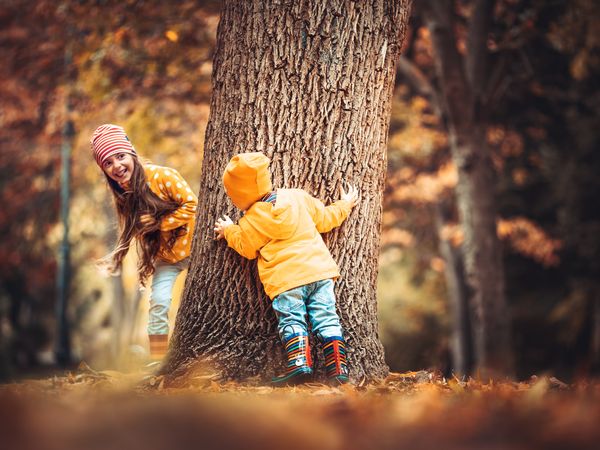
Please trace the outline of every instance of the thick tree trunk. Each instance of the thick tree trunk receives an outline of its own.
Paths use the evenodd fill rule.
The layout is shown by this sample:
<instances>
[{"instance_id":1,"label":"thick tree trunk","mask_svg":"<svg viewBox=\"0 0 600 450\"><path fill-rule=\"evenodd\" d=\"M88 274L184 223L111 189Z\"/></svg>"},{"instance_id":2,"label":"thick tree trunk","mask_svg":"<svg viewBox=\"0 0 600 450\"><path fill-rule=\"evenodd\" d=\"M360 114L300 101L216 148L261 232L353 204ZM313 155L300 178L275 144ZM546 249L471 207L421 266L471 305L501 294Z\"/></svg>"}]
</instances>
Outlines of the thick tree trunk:
<instances>
[{"instance_id":1,"label":"thick tree trunk","mask_svg":"<svg viewBox=\"0 0 600 450\"><path fill-rule=\"evenodd\" d=\"M453 159L459 171L459 180L457 188L457 201L463 230L465 237L464 250L467 279L472 296L471 303L475 310L474 331L478 373L483 378L492 377L513 376L514 372L510 333L510 320L504 292L504 276L501 249L496 230L495 176L485 137L486 124L484 118L485 102L487 35L493 4L491 0L480 0L475 3L469 33L467 58L463 59L457 50L453 28L453 2L432 0L423 3L425 16L436 54L436 68L448 121L450 144Z\"/></svg>"},{"instance_id":2,"label":"thick tree trunk","mask_svg":"<svg viewBox=\"0 0 600 450\"><path fill-rule=\"evenodd\" d=\"M228 160L238 152L262 151L270 157L274 187L303 188L327 203L337 199L342 182L356 183L361 192L361 201L344 224L326 236L326 241L343 274L336 284L338 310L349 346L349 361L352 379L375 379L388 374L377 330L376 307L376 289L383 186L386 167L386 145L395 69L409 14L409 0L395 1L374 0L366 2L340 1L327 2L313 1L283 3L257 0L244 2L230 1L225 4L219 26L213 72L213 94L202 168L200 202L190 268L165 370L172 382L185 373L199 358L217 366L227 378L238 378L259 375L265 379L282 367L282 347L277 337L275 318L257 275L255 262L245 260L222 243L213 240L212 226L216 218L224 213L236 214L222 189L221 175Z\"/></svg>"}]
</instances>

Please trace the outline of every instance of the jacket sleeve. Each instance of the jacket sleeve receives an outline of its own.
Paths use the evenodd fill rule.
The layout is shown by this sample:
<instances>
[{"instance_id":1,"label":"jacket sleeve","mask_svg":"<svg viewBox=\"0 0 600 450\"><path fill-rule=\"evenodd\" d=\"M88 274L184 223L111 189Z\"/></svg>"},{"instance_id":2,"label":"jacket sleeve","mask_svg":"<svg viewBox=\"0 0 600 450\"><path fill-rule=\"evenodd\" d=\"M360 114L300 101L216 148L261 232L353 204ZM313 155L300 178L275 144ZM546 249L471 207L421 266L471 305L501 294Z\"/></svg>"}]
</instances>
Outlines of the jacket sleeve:
<instances>
[{"instance_id":1,"label":"jacket sleeve","mask_svg":"<svg viewBox=\"0 0 600 450\"><path fill-rule=\"evenodd\" d=\"M319 233L325 233L336 227L340 226L348 216L352 208L351 208L350 203L344 200L339 200L328 206L326 206L318 199L306 194L307 199L309 206L309 211Z\"/></svg>"},{"instance_id":2,"label":"jacket sleeve","mask_svg":"<svg viewBox=\"0 0 600 450\"><path fill-rule=\"evenodd\" d=\"M242 256L251 260L257 258L259 250L268 242L268 238L261 233L252 226L245 217L242 217L237 225L231 225L224 229L224 236L229 246Z\"/></svg>"},{"instance_id":3,"label":"jacket sleeve","mask_svg":"<svg viewBox=\"0 0 600 450\"><path fill-rule=\"evenodd\" d=\"M175 169L165 169L160 172L159 187L162 193L172 200L176 202L180 203L180 207L171 213L163 217L160 226L160 231L169 231L188 224L195 218L198 201L198 199L182 176Z\"/></svg>"}]
</instances>

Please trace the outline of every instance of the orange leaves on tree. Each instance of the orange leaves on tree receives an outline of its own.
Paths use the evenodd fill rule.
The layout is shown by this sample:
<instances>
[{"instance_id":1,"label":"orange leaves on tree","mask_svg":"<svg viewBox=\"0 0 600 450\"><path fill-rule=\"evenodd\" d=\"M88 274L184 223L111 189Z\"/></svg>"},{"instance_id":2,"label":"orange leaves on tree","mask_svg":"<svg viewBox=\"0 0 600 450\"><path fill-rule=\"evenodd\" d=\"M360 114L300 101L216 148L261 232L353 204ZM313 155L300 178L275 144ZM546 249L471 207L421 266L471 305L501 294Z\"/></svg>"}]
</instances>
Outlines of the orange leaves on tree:
<instances>
[{"instance_id":1,"label":"orange leaves on tree","mask_svg":"<svg viewBox=\"0 0 600 450\"><path fill-rule=\"evenodd\" d=\"M487 133L487 140L489 144L495 147L498 147L500 155L503 157L513 157L521 155L524 149L524 144L521 135L515 131L509 130L501 126L496 125L488 128Z\"/></svg>"},{"instance_id":2,"label":"orange leaves on tree","mask_svg":"<svg viewBox=\"0 0 600 450\"><path fill-rule=\"evenodd\" d=\"M428 173L417 175L412 182L404 184L398 185L393 192L393 199L396 201L408 201L416 203L431 203L437 201L442 193L449 189L453 189L456 185L458 180L458 176L456 168L452 162L448 162L440 167L437 172L430 174ZM407 172L400 171L397 181L407 178Z\"/></svg>"},{"instance_id":3,"label":"orange leaves on tree","mask_svg":"<svg viewBox=\"0 0 600 450\"><path fill-rule=\"evenodd\" d=\"M414 246L415 242L415 238L413 234L406 230L397 228L393 228L388 230L382 235L381 244L382 246L393 245L397 245L401 247L410 247Z\"/></svg>"},{"instance_id":4,"label":"orange leaves on tree","mask_svg":"<svg viewBox=\"0 0 600 450\"><path fill-rule=\"evenodd\" d=\"M179 36L177 32L173 30L169 30L165 32L165 35L168 40L172 42L177 42L179 38Z\"/></svg>"},{"instance_id":5,"label":"orange leaves on tree","mask_svg":"<svg viewBox=\"0 0 600 450\"><path fill-rule=\"evenodd\" d=\"M443 258L439 257L435 256L437 257L433 257L430 261L430 265L431 269L439 273L443 272L445 268L445 264L446 264Z\"/></svg>"},{"instance_id":6,"label":"orange leaves on tree","mask_svg":"<svg viewBox=\"0 0 600 450\"><path fill-rule=\"evenodd\" d=\"M459 246L463 243L464 239L464 232L459 224L451 223L445 223L442 227L440 234L440 238L446 240L450 241L451 245L455 247Z\"/></svg>"},{"instance_id":7,"label":"orange leaves on tree","mask_svg":"<svg viewBox=\"0 0 600 450\"><path fill-rule=\"evenodd\" d=\"M507 241L513 249L520 253L533 259L546 267L556 266L561 262L557 253L562 246L562 241L549 237L543 229L531 221L523 217L518 217L510 219L500 219L497 223L497 232L499 237Z\"/></svg>"},{"instance_id":8,"label":"orange leaves on tree","mask_svg":"<svg viewBox=\"0 0 600 450\"><path fill-rule=\"evenodd\" d=\"M124 40L126 37L127 33L127 29L123 27L120 27L115 31L114 35L114 39L117 44L121 44Z\"/></svg>"},{"instance_id":9,"label":"orange leaves on tree","mask_svg":"<svg viewBox=\"0 0 600 450\"><path fill-rule=\"evenodd\" d=\"M429 30L425 27L420 27L417 31L415 39L414 48L414 60L416 64L420 67L432 67L434 59L433 56L433 47Z\"/></svg>"}]
</instances>

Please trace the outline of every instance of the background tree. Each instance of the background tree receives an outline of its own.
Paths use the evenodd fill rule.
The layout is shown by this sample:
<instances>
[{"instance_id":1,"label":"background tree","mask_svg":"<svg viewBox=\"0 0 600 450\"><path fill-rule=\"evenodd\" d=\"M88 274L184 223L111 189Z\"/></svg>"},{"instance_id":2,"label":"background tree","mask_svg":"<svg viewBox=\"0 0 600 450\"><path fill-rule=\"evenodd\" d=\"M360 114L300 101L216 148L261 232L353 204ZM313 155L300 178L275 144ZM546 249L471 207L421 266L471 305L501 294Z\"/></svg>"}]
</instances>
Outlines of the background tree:
<instances>
[{"instance_id":1,"label":"background tree","mask_svg":"<svg viewBox=\"0 0 600 450\"><path fill-rule=\"evenodd\" d=\"M382 377L388 374L377 332L376 291L383 184L386 162L386 144L395 68L409 14L409 2L374 1L364 3L351 1L291 3L230 1L225 3L218 32L213 75L213 95L202 169L200 203L191 264L172 342L167 372L175 379L200 357L217 365L227 377L244 377L258 374L270 376L283 360L276 332L275 319L256 273L255 262L244 261L222 243L213 241L212 224L219 215L231 211L222 188L220 175L230 157L239 152L260 150L270 156L274 186L303 188L327 202L336 200L343 181L357 184L361 192L361 203L342 227L326 236L329 246L343 274L336 288L339 313L348 339L351 374L353 379Z\"/></svg>"},{"instance_id":2,"label":"background tree","mask_svg":"<svg viewBox=\"0 0 600 450\"><path fill-rule=\"evenodd\" d=\"M475 347L478 368L482 376L493 375L514 375L510 320L505 296L503 263L500 244L496 234L495 174L486 140L487 111L489 107L488 78L489 71L487 43L494 2L489 0L473 1L472 19L469 25L466 50L464 57L459 53L454 36L454 10L452 1L423 2L423 15L430 31L436 55L436 70L442 107L448 123L449 141L454 163L458 170L457 202L465 240L464 244L465 268L471 296L471 304L475 311Z\"/></svg>"},{"instance_id":3,"label":"background tree","mask_svg":"<svg viewBox=\"0 0 600 450\"><path fill-rule=\"evenodd\" d=\"M488 58L486 143L493 166L498 215L496 230L503 246L507 299L511 314L517 375L525 378L537 367L552 367L553 372L568 379L575 372L587 373L597 360L593 342L598 329L592 312L598 299L592 274L597 272L598 239L591 237L598 223L596 209L585 207L600 187L593 174L599 161L591 155L598 136L591 130L598 122L598 57L597 23L600 12L597 3L585 0L559 2L495 1L487 41ZM445 367L443 355L444 337L456 331L460 324L447 322L448 313L435 298L451 298L452 293L437 290L443 269L446 273L452 261L443 256L445 264L439 264L436 240L448 239L458 249L464 241L463 231L451 223L436 236L436 208L424 207L454 197L445 138L449 119L440 100L440 79L435 69L437 55L423 9L415 8L405 54L401 59L391 127L389 168L384 235L402 237L384 247L383 259L391 266L382 272L400 274L408 287L391 296L385 283L379 291L384 294L384 346L397 341L406 351L390 363L396 371L429 364ZM453 33L451 37L461 58L467 54L469 29L475 18L475 2L453 2ZM395 321L388 320L388 301L396 305ZM426 327L407 324L427 322ZM440 336L432 341L432 330Z\"/></svg>"}]
</instances>

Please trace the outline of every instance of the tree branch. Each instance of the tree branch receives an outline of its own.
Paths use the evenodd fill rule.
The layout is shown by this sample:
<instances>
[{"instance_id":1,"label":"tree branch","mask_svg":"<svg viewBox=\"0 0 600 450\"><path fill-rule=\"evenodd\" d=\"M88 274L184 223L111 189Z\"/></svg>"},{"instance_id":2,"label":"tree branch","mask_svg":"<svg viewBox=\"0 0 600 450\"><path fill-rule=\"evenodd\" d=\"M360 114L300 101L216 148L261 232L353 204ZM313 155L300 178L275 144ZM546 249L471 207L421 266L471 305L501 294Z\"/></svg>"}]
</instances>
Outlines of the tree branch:
<instances>
[{"instance_id":1,"label":"tree branch","mask_svg":"<svg viewBox=\"0 0 600 450\"><path fill-rule=\"evenodd\" d=\"M477 0L475 3L474 11L470 21L467 43L466 70L467 78L476 104L482 102L485 93L488 67L488 58L489 54L487 46L487 40L492 21L494 4L494 0Z\"/></svg>"},{"instance_id":2,"label":"tree branch","mask_svg":"<svg viewBox=\"0 0 600 450\"><path fill-rule=\"evenodd\" d=\"M423 0L421 4L427 26L431 34L432 41L436 55L436 71L441 82L443 98L451 126L458 129L465 129L473 120L472 95L464 73L463 60L456 47L456 40L453 30L453 4L451 0Z\"/></svg>"},{"instance_id":3,"label":"tree branch","mask_svg":"<svg viewBox=\"0 0 600 450\"><path fill-rule=\"evenodd\" d=\"M397 68L397 73L399 77L408 83L418 94L427 98L430 102L436 113L440 118L443 117L443 110L441 100L437 92L432 85L430 81L416 65L406 57L402 56L398 59Z\"/></svg>"}]
</instances>

